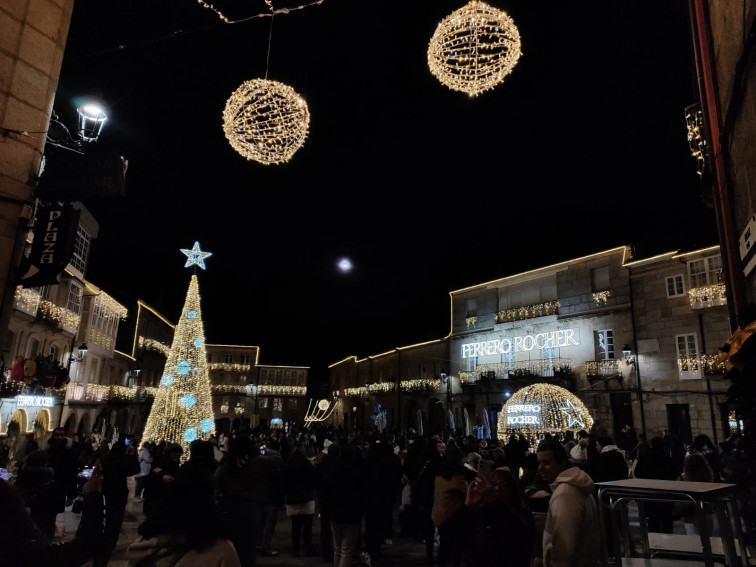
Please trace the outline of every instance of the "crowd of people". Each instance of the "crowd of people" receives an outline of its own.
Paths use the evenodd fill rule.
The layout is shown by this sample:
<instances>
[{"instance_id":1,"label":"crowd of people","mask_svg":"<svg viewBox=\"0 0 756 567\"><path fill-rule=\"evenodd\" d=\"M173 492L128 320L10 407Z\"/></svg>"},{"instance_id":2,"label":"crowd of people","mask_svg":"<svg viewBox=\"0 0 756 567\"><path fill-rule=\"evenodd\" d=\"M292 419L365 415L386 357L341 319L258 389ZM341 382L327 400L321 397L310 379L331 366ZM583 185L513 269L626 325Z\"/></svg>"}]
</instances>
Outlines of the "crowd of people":
<instances>
[{"instance_id":1,"label":"crowd of people","mask_svg":"<svg viewBox=\"0 0 756 567\"><path fill-rule=\"evenodd\" d=\"M179 443L137 443L126 436L96 445L69 438L63 428L55 428L45 448L28 451L12 480L0 482L2 504L25 518L4 515L4 521L15 529L0 531L7 538L23 538L23 546L0 546L0 565L33 565L35 558L52 558L62 565L79 565L91 559L93 567L106 566L118 541L129 495L129 476L134 478L133 502L143 506L144 520L138 527L139 538L128 547L127 558L136 567L161 563L253 567L260 557L289 553L294 556L318 556L337 567L380 563L383 554L396 537L414 541L425 550L426 564L453 567L500 565L503 556L514 567L595 566L613 546L611 542L583 534L612 533L600 524L596 483L632 477L734 483L738 488L742 531L750 544L755 534L753 466L736 436L716 445L705 435L698 435L687 448L671 431L647 441L627 427L618 432L617 440L599 430L546 436L534 443L522 434L503 439L483 439L442 429L424 436L412 431L347 432L331 426L302 430L246 430L192 442L187 460ZM648 531L672 533L675 520L682 521L687 533L696 533L692 512L665 502L646 505ZM77 499L81 506L82 520L75 538L62 545L56 517ZM290 523L291 538L287 549L272 548L280 510ZM93 472L81 487L81 469ZM316 542L313 535L316 518L321 538Z\"/></svg>"}]
</instances>

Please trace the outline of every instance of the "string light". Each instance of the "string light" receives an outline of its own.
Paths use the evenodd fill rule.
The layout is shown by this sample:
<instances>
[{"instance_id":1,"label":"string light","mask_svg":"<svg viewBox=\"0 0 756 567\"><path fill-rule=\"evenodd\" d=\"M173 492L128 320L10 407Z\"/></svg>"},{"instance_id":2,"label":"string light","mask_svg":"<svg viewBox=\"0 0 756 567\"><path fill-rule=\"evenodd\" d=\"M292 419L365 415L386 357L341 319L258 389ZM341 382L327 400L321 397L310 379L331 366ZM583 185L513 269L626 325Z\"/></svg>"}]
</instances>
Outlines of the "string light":
<instances>
[{"instance_id":1,"label":"string light","mask_svg":"<svg viewBox=\"0 0 756 567\"><path fill-rule=\"evenodd\" d=\"M307 2L294 7L275 9L271 0L264 0L270 11L269 13L261 13L238 20L231 20L227 17L216 7L214 5L203 0L198 0L198 3L204 7L216 13L223 22L229 24L233 24L248 21L252 19L264 17L270 17L276 14L285 14L295 10L299 10L307 7L311 5L320 5L324 0L315 0L312 2Z\"/></svg>"},{"instance_id":2,"label":"string light","mask_svg":"<svg viewBox=\"0 0 756 567\"><path fill-rule=\"evenodd\" d=\"M500 323L544 316L558 313L559 301L553 301L530 305L512 309L503 310L496 313L496 323Z\"/></svg>"},{"instance_id":3,"label":"string light","mask_svg":"<svg viewBox=\"0 0 756 567\"><path fill-rule=\"evenodd\" d=\"M337 397L331 401L324 399L319 400L316 405L312 405L316 402L312 399L309 399L308 408L304 418L305 423L322 422L328 419L336 408L338 401Z\"/></svg>"},{"instance_id":4,"label":"string light","mask_svg":"<svg viewBox=\"0 0 756 567\"><path fill-rule=\"evenodd\" d=\"M512 19L504 12L491 7L483 2L474 0L445 18L438 26L429 44L427 55L430 71L440 82L453 90L464 92L473 97L496 86L510 73L521 55L521 43L519 33Z\"/></svg>"},{"instance_id":5,"label":"string light","mask_svg":"<svg viewBox=\"0 0 756 567\"><path fill-rule=\"evenodd\" d=\"M223 113L223 127L225 135L232 147L243 157L268 165L288 162L299 148L303 146L308 133L310 117L306 102L293 88L280 82L264 79L254 79L243 83L229 98Z\"/></svg>"},{"instance_id":6,"label":"string light","mask_svg":"<svg viewBox=\"0 0 756 567\"><path fill-rule=\"evenodd\" d=\"M144 430L143 440L158 443L162 440L181 444L183 449L182 462L189 457L189 444L196 439L207 440L214 431L214 422L203 325L200 307L200 299L197 275L192 275L181 317L175 331L174 339L169 352L163 376Z\"/></svg>"},{"instance_id":7,"label":"string light","mask_svg":"<svg viewBox=\"0 0 756 567\"><path fill-rule=\"evenodd\" d=\"M500 438L505 438L512 434L522 434L532 438L544 433L553 433L569 431L589 430L593 423L593 419L586 407L579 398L564 388L550 384L539 383L523 388L511 396L500 413L497 427Z\"/></svg>"}]
</instances>

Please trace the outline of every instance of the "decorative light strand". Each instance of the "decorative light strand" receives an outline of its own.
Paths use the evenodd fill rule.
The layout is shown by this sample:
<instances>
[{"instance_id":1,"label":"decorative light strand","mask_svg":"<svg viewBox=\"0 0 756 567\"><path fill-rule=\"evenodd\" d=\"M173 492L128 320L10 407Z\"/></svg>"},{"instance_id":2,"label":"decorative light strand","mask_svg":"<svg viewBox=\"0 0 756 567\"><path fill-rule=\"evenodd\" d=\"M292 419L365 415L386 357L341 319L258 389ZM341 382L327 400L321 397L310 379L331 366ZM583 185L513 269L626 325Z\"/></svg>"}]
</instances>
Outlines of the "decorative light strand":
<instances>
[{"instance_id":1,"label":"decorative light strand","mask_svg":"<svg viewBox=\"0 0 756 567\"><path fill-rule=\"evenodd\" d=\"M139 336L138 341L139 347L146 350L157 351L168 357L170 350L169 346L156 340L145 338L143 336Z\"/></svg>"},{"instance_id":2,"label":"decorative light strand","mask_svg":"<svg viewBox=\"0 0 756 567\"><path fill-rule=\"evenodd\" d=\"M306 386L292 386L270 385L259 385L258 390L258 395L285 395L304 396L307 390Z\"/></svg>"},{"instance_id":3,"label":"decorative light strand","mask_svg":"<svg viewBox=\"0 0 756 567\"><path fill-rule=\"evenodd\" d=\"M612 290L604 290L606 291L593 292L592 297L595 304L599 306L607 304L608 300L612 295Z\"/></svg>"},{"instance_id":4,"label":"decorative light strand","mask_svg":"<svg viewBox=\"0 0 756 567\"><path fill-rule=\"evenodd\" d=\"M521 43L519 33L512 19L504 12L494 8L483 2L473 0L465 6L449 15L439 24L429 44L427 55L428 63L431 73L443 84L453 90L464 92L473 97L498 85L512 70L521 55Z\"/></svg>"},{"instance_id":5,"label":"decorative light strand","mask_svg":"<svg viewBox=\"0 0 756 567\"><path fill-rule=\"evenodd\" d=\"M320 399L316 404L314 399L309 399L308 408L304 418L305 423L320 422L326 421L331 415L339 402L338 398L335 398L331 401L324 399Z\"/></svg>"},{"instance_id":6,"label":"decorative light strand","mask_svg":"<svg viewBox=\"0 0 756 567\"><path fill-rule=\"evenodd\" d=\"M295 7L287 8L274 9L273 4L270 0L265 0L266 4L270 8L270 13L261 13L238 20L231 20L224 15L220 10L213 5L203 0L198 0L198 3L204 7L214 12L224 23L231 24L239 23L248 21L252 19L264 17L271 17L277 14L286 14L292 11L303 9L309 6L322 4L323 0L315 0L311 2L305 3Z\"/></svg>"},{"instance_id":7,"label":"decorative light strand","mask_svg":"<svg viewBox=\"0 0 756 567\"><path fill-rule=\"evenodd\" d=\"M726 304L726 284L715 284L713 285L700 287L691 289L688 294L691 307L695 308L705 304L708 306L721 305Z\"/></svg>"},{"instance_id":8,"label":"decorative light strand","mask_svg":"<svg viewBox=\"0 0 756 567\"><path fill-rule=\"evenodd\" d=\"M539 317L558 313L559 301L552 301L499 311L496 314L496 323L501 323Z\"/></svg>"}]
</instances>

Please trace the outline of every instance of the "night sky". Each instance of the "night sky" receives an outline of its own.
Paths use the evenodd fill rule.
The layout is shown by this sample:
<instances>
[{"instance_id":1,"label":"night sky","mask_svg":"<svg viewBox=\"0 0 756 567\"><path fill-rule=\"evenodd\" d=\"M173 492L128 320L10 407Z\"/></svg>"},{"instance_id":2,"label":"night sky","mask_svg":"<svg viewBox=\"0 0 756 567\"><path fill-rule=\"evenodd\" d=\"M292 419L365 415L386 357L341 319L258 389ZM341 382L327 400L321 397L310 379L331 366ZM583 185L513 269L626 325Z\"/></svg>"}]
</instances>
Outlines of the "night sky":
<instances>
[{"instance_id":1,"label":"night sky","mask_svg":"<svg viewBox=\"0 0 756 567\"><path fill-rule=\"evenodd\" d=\"M309 365L316 380L327 379L327 365L350 355L365 356L449 334L450 291L624 244L634 244L641 256L681 246L715 244L715 215L703 202L695 162L687 145L684 109L696 100L686 1L493 1L489 4L510 14L521 33L523 54L511 75L493 90L472 98L443 86L427 69L427 45L439 21L465 3L442 0L394 1L330 0L285 14L228 24L193 0L76 0L54 108L63 122L75 124L74 108L84 95L96 96L109 107L110 118L96 149L124 155L129 161L125 196L86 200L101 226L93 245L87 278L134 311L137 297L176 321L192 274L179 250L197 242L212 254L199 278L206 337L209 343L258 345L262 364ZM222 133L222 113L228 97L243 81L266 77L289 85L306 99L311 115L309 138L289 163L269 166L246 160L232 149ZM232 19L248 18L267 11L263 0L216 3ZM350 257L355 268L346 275L336 268L339 258Z\"/></svg>"}]
</instances>

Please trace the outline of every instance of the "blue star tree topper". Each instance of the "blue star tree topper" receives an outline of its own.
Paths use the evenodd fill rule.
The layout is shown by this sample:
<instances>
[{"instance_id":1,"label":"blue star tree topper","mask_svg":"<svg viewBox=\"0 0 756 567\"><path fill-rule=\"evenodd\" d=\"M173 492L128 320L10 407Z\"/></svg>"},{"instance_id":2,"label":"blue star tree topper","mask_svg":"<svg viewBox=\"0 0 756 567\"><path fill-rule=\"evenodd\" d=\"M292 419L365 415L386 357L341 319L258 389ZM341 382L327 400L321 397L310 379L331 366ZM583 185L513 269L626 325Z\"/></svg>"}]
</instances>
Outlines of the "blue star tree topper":
<instances>
[{"instance_id":1,"label":"blue star tree topper","mask_svg":"<svg viewBox=\"0 0 756 567\"><path fill-rule=\"evenodd\" d=\"M205 271L206 267L204 262L207 257L212 256L212 253L202 251L198 242L196 240L192 249L181 249L181 252L187 256L187 260L184 267L189 267L195 264Z\"/></svg>"}]
</instances>

